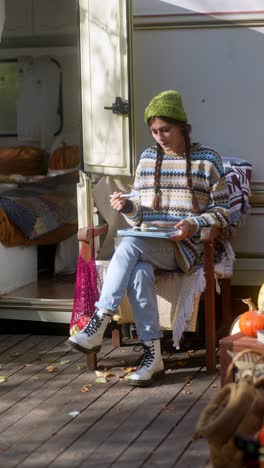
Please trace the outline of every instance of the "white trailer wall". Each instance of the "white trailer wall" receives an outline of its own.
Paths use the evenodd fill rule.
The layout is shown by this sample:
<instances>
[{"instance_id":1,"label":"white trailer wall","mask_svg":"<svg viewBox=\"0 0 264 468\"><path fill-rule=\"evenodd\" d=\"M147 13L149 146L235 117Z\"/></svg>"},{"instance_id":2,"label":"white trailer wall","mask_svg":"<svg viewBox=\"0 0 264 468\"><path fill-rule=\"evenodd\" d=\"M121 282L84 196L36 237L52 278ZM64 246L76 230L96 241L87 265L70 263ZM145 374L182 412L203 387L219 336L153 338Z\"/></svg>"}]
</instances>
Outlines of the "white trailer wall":
<instances>
[{"instance_id":1,"label":"white trailer wall","mask_svg":"<svg viewBox=\"0 0 264 468\"><path fill-rule=\"evenodd\" d=\"M158 92L165 89L177 89L182 92L186 109L193 128L193 140L202 142L217 149L223 157L233 156L248 160L253 164L252 191L253 208L246 226L242 228L238 238L233 241L237 259L233 284L259 284L263 282L263 259L264 255L262 237L264 218L263 196L264 184L263 147L263 120L264 98L263 88L264 76L264 28L260 19L249 22L250 28L246 23L246 16L225 24L224 19L215 23L215 18L198 16L183 16L187 10L155 0L134 2L135 27L134 36L134 54L136 147L138 155L151 140L143 120L144 109L150 98Z\"/></svg>"}]
</instances>

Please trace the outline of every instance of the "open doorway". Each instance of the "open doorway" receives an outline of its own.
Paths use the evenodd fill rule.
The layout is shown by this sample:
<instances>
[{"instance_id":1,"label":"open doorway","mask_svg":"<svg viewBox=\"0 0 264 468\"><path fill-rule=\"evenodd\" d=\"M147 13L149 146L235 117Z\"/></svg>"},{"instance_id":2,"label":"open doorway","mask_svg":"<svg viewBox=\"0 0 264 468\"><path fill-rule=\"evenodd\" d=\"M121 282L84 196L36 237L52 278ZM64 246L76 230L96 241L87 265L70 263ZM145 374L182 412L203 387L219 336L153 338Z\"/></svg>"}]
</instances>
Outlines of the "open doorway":
<instances>
[{"instance_id":1,"label":"open doorway","mask_svg":"<svg viewBox=\"0 0 264 468\"><path fill-rule=\"evenodd\" d=\"M5 229L12 228L9 232L5 231L0 239L1 274L0 279L0 318L68 323L72 306L78 245L76 233L78 228L77 215L76 185L81 164L81 97L79 51L79 9L77 0L11 0L6 3L6 18L0 48L0 174L1 224ZM21 206L18 222L15 214L11 214L11 206ZM21 198L17 195L20 189Z\"/></svg>"}]
</instances>

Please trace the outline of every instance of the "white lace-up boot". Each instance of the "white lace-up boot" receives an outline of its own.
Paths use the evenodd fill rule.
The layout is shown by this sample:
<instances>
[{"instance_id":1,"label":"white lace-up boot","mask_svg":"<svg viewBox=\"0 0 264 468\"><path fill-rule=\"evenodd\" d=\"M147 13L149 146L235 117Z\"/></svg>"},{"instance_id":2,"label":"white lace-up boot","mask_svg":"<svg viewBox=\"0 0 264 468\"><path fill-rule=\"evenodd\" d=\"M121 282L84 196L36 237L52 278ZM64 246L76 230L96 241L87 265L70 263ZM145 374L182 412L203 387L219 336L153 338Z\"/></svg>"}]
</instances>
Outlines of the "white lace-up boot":
<instances>
[{"instance_id":1,"label":"white lace-up boot","mask_svg":"<svg viewBox=\"0 0 264 468\"><path fill-rule=\"evenodd\" d=\"M160 341L158 338L157 340L145 341L143 342L144 350L144 355L142 360L137 370L134 372L128 375L126 379L129 384L137 386L146 386L151 384L154 380L164 376L164 365L163 360L161 354Z\"/></svg>"},{"instance_id":2,"label":"white lace-up boot","mask_svg":"<svg viewBox=\"0 0 264 468\"><path fill-rule=\"evenodd\" d=\"M76 335L69 337L68 341L72 347L86 354L93 352L99 352L103 341L103 336L108 324L112 317L109 313L107 315L108 310L100 309L95 311L88 324Z\"/></svg>"}]
</instances>

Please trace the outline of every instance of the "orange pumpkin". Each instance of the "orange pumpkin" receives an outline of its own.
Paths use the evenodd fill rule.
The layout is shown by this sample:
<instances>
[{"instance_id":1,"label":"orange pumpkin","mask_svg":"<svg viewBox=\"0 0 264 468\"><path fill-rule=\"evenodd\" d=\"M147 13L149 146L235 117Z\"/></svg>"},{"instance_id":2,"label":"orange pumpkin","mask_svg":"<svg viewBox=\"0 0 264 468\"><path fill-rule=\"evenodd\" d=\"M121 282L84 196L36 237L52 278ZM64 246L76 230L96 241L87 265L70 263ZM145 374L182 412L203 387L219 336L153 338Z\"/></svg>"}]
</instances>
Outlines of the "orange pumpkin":
<instances>
[{"instance_id":1,"label":"orange pumpkin","mask_svg":"<svg viewBox=\"0 0 264 468\"><path fill-rule=\"evenodd\" d=\"M249 336L256 337L257 335L257 331L263 329L264 329L264 314L260 311L256 310L255 306L251 299L247 299L242 299L243 302L249 306L249 310L242 314L241 315L239 319L239 326L240 330L244 335Z\"/></svg>"}]
</instances>

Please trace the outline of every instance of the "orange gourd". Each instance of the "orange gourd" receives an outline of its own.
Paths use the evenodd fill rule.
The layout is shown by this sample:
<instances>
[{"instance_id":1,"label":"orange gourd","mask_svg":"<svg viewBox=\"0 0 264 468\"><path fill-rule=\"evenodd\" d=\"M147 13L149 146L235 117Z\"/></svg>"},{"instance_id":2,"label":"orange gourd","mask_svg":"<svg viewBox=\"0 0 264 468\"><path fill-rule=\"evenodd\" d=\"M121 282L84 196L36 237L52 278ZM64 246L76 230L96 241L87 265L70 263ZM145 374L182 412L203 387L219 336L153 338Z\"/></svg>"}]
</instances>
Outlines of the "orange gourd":
<instances>
[{"instance_id":1,"label":"orange gourd","mask_svg":"<svg viewBox=\"0 0 264 468\"><path fill-rule=\"evenodd\" d=\"M242 314L241 315L239 319L239 326L241 333L247 336L257 337L257 331L263 329L264 329L264 314L260 311L256 310L255 306L252 300L250 298L248 299L242 299L243 302L249 306L249 310Z\"/></svg>"}]
</instances>

